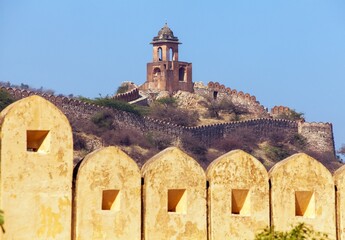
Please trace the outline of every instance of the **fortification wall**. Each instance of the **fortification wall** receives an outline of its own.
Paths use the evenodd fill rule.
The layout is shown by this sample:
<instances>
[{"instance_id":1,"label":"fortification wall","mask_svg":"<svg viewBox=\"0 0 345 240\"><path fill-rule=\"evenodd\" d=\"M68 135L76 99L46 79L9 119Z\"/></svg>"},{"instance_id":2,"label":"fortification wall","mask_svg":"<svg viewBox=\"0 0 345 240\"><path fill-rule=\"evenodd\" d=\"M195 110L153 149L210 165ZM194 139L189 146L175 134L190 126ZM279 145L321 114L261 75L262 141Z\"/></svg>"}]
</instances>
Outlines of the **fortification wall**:
<instances>
[{"instance_id":1,"label":"fortification wall","mask_svg":"<svg viewBox=\"0 0 345 240\"><path fill-rule=\"evenodd\" d=\"M207 126L192 127L188 129L193 136L201 140L206 143L209 143L220 138L225 138L233 133L244 130L252 132L259 139L266 138L271 134L277 132L285 134L295 134L298 130L298 126L297 122L293 121L277 119L256 119L250 120L219 124Z\"/></svg>"},{"instance_id":2,"label":"fortification wall","mask_svg":"<svg viewBox=\"0 0 345 240\"><path fill-rule=\"evenodd\" d=\"M303 136L306 138L308 144L308 148L313 151L317 152L326 153L332 153L335 157L335 150L332 124L330 123L300 122L298 128L298 132Z\"/></svg>"},{"instance_id":3,"label":"fortification wall","mask_svg":"<svg viewBox=\"0 0 345 240\"><path fill-rule=\"evenodd\" d=\"M68 117L72 116L77 119L91 119L92 116L98 112L107 110L114 112L114 120L118 124L123 127L134 127L140 129L145 129L144 125L144 119L134 114L113 109L89 103L72 98L61 96L50 95L40 92L35 92L27 90L5 87L1 86L0 89L7 91L9 94L17 100L24 98L28 96L37 95L42 97L51 102L55 105Z\"/></svg>"},{"instance_id":4,"label":"fortification wall","mask_svg":"<svg viewBox=\"0 0 345 240\"><path fill-rule=\"evenodd\" d=\"M289 113L290 109L290 108L283 106L274 106L271 110L271 114L273 115L277 115L287 113Z\"/></svg>"},{"instance_id":5,"label":"fortification wall","mask_svg":"<svg viewBox=\"0 0 345 240\"><path fill-rule=\"evenodd\" d=\"M63 240L74 239L158 239L254 239L255 234L272 225L278 230L287 231L298 223L304 223L325 234L331 239L345 239L344 220L345 172L343 167L337 170L334 176L318 161L305 154L296 154L276 164L268 173L262 164L252 156L240 150L232 151L214 160L204 172L197 161L176 148L167 148L147 161L141 170L133 160L118 148L110 147L99 149L86 156L82 163L74 169L75 177L73 185L72 172L73 161L72 150L72 132L67 119L58 108L41 97L32 96L13 103L0 113L1 133L0 163L0 209L4 210L6 232L0 232L1 239L59 239ZM277 128L286 126L295 127L293 122L277 121L274 123ZM248 121L247 126L255 126L256 122Z\"/></svg>"},{"instance_id":6,"label":"fortification wall","mask_svg":"<svg viewBox=\"0 0 345 240\"><path fill-rule=\"evenodd\" d=\"M129 102L133 101L139 98L140 97L139 90L140 89L136 88L134 89L133 89L125 93L117 94L113 97L114 99L122 101Z\"/></svg>"},{"instance_id":7,"label":"fortification wall","mask_svg":"<svg viewBox=\"0 0 345 240\"><path fill-rule=\"evenodd\" d=\"M141 117L130 113L112 109L80 101L72 98L61 96L48 95L43 93L5 87L1 86L0 89L6 90L9 93L16 99L21 99L28 96L34 95L38 95L48 100L57 106L68 117L73 117L79 119L89 119L98 112L106 110L114 112L114 120L118 126L125 128L134 128L144 132L151 131L159 131L174 137L179 138L185 135L190 135L209 145L212 141L226 137L237 131L252 131L259 138L264 138L275 132L282 132L285 134L300 134L308 140L308 144L307 148L320 153L331 153L335 154L332 124L326 123L310 123L268 118L262 118L250 120L218 124L194 127L185 127L159 120L146 117ZM250 102L258 104L253 97Z\"/></svg>"},{"instance_id":8,"label":"fortification wall","mask_svg":"<svg viewBox=\"0 0 345 240\"><path fill-rule=\"evenodd\" d=\"M5 235L0 235L0 239L69 239L71 235L72 180L73 164L73 146L72 131L68 121L61 111L48 101L38 96L30 96L12 104L3 110L0 115L1 128L0 175L1 192L0 197L1 209L6 211Z\"/></svg>"},{"instance_id":9,"label":"fortification wall","mask_svg":"<svg viewBox=\"0 0 345 240\"><path fill-rule=\"evenodd\" d=\"M268 113L263 105L261 105L259 101L257 101L256 97L251 95L248 93L243 93L242 91L238 91L225 86L217 82L210 81L205 87L202 83L195 83L194 88L195 93L206 96L210 96L219 99L225 98L229 98L235 105L240 106L246 109L251 113L256 114L257 116L262 118L266 117L270 117L269 113Z\"/></svg>"}]
</instances>

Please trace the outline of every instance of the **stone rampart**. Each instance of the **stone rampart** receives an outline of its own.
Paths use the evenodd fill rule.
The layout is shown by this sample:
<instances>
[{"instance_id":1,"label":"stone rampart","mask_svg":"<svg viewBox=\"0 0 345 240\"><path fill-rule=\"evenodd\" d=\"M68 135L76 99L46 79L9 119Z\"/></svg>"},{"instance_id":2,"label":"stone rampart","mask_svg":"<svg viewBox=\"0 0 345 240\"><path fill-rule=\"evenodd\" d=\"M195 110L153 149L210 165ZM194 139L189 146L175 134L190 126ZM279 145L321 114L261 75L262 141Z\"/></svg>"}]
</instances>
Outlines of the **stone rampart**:
<instances>
[{"instance_id":1,"label":"stone rampart","mask_svg":"<svg viewBox=\"0 0 345 240\"><path fill-rule=\"evenodd\" d=\"M281 114L288 113L291 111L290 108L283 106L274 106L271 110L271 114L273 115L277 115Z\"/></svg>"},{"instance_id":2,"label":"stone rampart","mask_svg":"<svg viewBox=\"0 0 345 240\"><path fill-rule=\"evenodd\" d=\"M98 112L108 110L114 112L114 121L120 126L126 128L133 128L138 129L144 132L151 131L159 131L173 137L179 138L185 135L190 135L209 145L212 141L226 137L237 131L245 130L246 131L252 131L259 138L264 138L275 132L282 132L285 134L300 134L308 140L308 148L314 151L322 153L331 153L335 154L332 124L328 123L314 123L300 122L281 119L263 118L226 123L192 127L185 127L148 117L143 117L130 113L108 108L85 102L76 99L60 96L49 95L44 93L5 87L1 86L0 89L6 90L9 93L16 99L20 99L32 95L38 95L50 101L62 110L68 117L72 116L78 119L89 119ZM253 99L249 101L255 102Z\"/></svg>"},{"instance_id":3,"label":"stone rampart","mask_svg":"<svg viewBox=\"0 0 345 240\"><path fill-rule=\"evenodd\" d=\"M229 98L236 105L241 106L246 109L260 117L270 117L269 113L268 113L263 105L261 105L259 101L257 101L256 97L244 92L235 90L225 86L217 82L210 81L206 86L200 83L195 83L194 88L195 93L202 95L210 96L216 99Z\"/></svg>"},{"instance_id":4,"label":"stone rampart","mask_svg":"<svg viewBox=\"0 0 345 240\"><path fill-rule=\"evenodd\" d=\"M331 123L326 123L304 122L299 122L298 125L298 133L305 137L307 141L309 149L316 152L327 153L331 153L335 156L335 150L333 134L333 128Z\"/></svg>"},{"instance_id":5,"label":"stone rampart","mask_svg":"<svg viewBox=\"0 0 345 240\"><path fill-rule=\"evenodd\" d=\"M128 102L134 101L135 100L139 98L140 97L139 90L140 89L137 88L133 89L127 92L119 94L116 94L113 98L117 100Z\"/></svg>"},{"instance_id":6,"label":"stone rampart","mask_svg":"<svg viewBox=\"0 0 345 240\"><path fill-rule=\"evenodd\" d=\"M298 129L298 122L293 121L278 119L263 118L261 119L255 119L243 121L234 122L203 126L195 127L188 128L188 131L195 137L199 139L208 144L212 143L211 142L220 138L225 138L233 133L243 131L241 130L250 131L259 139L266 138L271 134L277 132L285 134L293 134L297 133Z\"/></svg>"}]
</instances>

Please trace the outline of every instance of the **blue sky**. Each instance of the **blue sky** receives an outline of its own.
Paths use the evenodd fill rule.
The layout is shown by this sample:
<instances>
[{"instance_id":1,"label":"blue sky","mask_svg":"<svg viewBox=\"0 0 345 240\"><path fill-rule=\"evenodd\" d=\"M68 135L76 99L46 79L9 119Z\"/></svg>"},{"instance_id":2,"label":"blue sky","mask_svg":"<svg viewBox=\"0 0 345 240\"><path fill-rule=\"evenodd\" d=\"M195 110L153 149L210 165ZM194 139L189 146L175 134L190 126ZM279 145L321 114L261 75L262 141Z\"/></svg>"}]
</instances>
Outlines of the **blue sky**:
<instances>
[{"instance_id":1,"label":"blue sky","mask_svg":"<svg viewBox=\"0 0 345 240\"><path fill-rule=\"evenodd\" d=\"M345 142L345 0L267 0L191 1L93 0L0 0L0 81L9 81L14 84L24 83L36 88L43 87L65 95L71 94L92 97L112 95L122 81L131 81L141 85L146 79L146 63L152 60L152 47L149 43L166 21L180 41L179 60L193 62L193 81L198 82L218 81L228 87L246 92L256 96L263 105L270 108L276 105L285 105L305 114L307 121L324 122L332 122L337 149Z\"/></svg>"}]
</instances>

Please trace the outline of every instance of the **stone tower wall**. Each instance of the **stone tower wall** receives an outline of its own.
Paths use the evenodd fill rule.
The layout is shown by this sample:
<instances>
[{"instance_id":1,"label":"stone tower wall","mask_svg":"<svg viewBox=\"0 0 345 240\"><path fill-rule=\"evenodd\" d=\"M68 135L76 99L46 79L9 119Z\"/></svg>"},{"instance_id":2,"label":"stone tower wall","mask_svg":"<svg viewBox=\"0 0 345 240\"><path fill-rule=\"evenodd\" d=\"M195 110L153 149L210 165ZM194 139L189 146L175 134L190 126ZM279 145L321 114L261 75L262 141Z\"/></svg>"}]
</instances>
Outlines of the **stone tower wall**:
<instances>
[{"instance_id":1,"label":"stone tower wall","mask_svg":"<svg viewBox=\"0 0 345 240\"><path fill-rule=\"evenodd\" d=\"M333 135L333 128L331 123L325 123L305 122L300 122L299 124L298 131L301 135L305 137L307 140L308 145L311 150L317 152L331 153L335 155L335 150Z\"/></svg>"}]
</instances>

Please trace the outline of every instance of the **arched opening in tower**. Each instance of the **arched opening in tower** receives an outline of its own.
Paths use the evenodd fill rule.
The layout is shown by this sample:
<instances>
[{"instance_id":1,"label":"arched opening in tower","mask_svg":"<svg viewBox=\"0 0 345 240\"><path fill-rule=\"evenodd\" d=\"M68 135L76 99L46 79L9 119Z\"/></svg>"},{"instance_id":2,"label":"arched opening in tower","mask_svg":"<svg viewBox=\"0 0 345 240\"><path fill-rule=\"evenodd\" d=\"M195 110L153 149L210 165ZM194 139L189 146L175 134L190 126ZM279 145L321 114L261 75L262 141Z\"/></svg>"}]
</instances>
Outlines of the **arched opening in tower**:
<instances>
[{"instance_id":1,"label":"arched opening in tower","mask_svg":"<svg viewBox=\"0 0 345 240\"><path fill-rule=\"evenodd\" d=\"M180 67L179 70L179 81L185 81L185 68L184 67Z\"/></svg>"},{"instance_id":2,"label":"arched opening in tower","mask_svg":"<svg viewBox=\"0 0 345 240\"><path fill-rule=\"evenodd\" d=\"M170 48L169 51L169 59L170 61L174 61L175 59L173 48Z\"/></svg>"},{"instance_id":3,"label":"arched opening in tower","mask_svg":"<svg viewBox=\"0 0 345 240\"><path fill-rule=\"evenodd\" d=\"M162 61L162 49L160 46L158 49L158 57L159 61Z\"/></svg>"},{"instance_id":4,"label":"arched opening in tower","mask_svg":"<svg viewBox=\"0 0 345 240\"><path fill-rule=\"evenodd\" d=\"M154 68L153 73L154 76L158 76L162 73L161 72L160 68Z\"/></svg>"}]
</instances>

